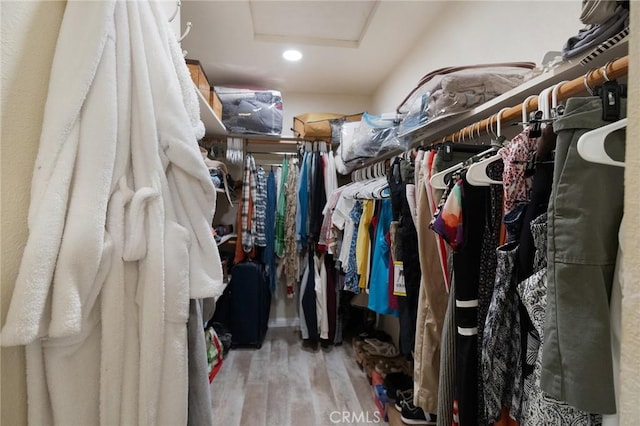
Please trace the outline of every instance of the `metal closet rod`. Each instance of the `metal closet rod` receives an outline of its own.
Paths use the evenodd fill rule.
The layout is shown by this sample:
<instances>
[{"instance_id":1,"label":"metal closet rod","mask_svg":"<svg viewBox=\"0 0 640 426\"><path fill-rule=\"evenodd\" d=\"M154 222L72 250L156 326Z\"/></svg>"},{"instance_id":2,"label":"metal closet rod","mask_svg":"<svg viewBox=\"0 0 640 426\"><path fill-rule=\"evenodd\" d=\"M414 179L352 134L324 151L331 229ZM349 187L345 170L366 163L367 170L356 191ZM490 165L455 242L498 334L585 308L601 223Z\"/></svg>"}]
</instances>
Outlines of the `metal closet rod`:
<instances>
[{"instance_id":1,"label":"metal closet rod","mask_svg":"<svg viewBox=\"0 0 640 426\"><path fill-rule=\"evenodd\" d=\"M612 80L622 77L628 74L628 56L625 56L598 68L591 70L585 75L560 85L557 91L557 99L560 101L585 93L586 89L585 84L592 88L603 84L607 79ZM454 142L467 139L472 139L483 134L488 134L487 129L497 122L498 113L492 115L487 118L469 125L447 136L441 140L433 141L432 145L439 144L445 142ZM520 104L503 111L500 117L501 124L511 123L522 119L522 112L523 104ZM527 111L535 111L538 107L538 101L537 96L529 101L526 105Z\"/></svg>"},{"instance_id":2,"label":"metal closet rod","mask_svg":"<svg viewBox=\"0 0 640 426\"><path fill-rule=\"evenodd\" d=\"M288 144L292 144L308 142L318 142L331 143L323 139L310 139L288 136L269 135L249 134L235 133L231 132L226 135L219 136L218 139L225 140L228 138L238 138L250 143L256 143L271 144L275 143Z\"/></svg>"}]
</instances>

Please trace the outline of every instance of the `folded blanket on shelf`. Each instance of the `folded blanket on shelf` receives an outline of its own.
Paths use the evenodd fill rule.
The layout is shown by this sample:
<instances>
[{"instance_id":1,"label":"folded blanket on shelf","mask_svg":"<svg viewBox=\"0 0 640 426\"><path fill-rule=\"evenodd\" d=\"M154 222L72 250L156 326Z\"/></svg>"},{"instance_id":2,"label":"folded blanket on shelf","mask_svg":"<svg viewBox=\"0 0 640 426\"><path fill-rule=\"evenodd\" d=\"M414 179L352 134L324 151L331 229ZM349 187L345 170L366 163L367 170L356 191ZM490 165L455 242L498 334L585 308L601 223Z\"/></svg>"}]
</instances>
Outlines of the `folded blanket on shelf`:
<instances>
[{"instance_id":1,"label":"folded blanket on shelf","mask_svg":"<svg viewBox=\"0 0 640 426\"><path fill-rule=\"evenodd\" d=\"M452 92L464 92L472 90L476 92L500 94L504 93L523 83L526 77L530 71L526 69L513 69L513 71L505 71L477 70L474 69L470 70L464 70L456 73L443 76L439 85L443 91Z\"/></svg>"}]
</instances>

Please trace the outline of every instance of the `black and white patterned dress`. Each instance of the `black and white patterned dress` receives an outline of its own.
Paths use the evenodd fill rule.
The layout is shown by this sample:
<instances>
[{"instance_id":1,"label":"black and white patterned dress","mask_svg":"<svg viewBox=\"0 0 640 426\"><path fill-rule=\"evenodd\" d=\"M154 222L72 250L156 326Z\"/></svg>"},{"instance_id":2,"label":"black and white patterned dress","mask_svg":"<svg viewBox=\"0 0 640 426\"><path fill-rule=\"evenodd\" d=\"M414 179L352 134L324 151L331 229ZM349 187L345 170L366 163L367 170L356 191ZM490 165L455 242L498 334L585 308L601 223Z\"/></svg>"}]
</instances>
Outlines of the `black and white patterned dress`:
<instances>
[{"instance_id":1,"label":"black and white patterned dress","mask_svg":"<svg viewBox=\"0 0 640 426\"><path fill-rule=\"evenodd\" d=\"M478 364L479 368L478 381L478 424L487 424L485 417L484 388L484 381L482 371L482 349L485 321L494 291L497 262L496 250L499 245L501 224L502 220L503 190L502 185L490 185L490 203L486 213L487 217L484 230L480 264L480 274L478 284L478 306L477 310L478 322ZM492 179L502 180L503 162L499 161L489 165L487 172Z\"/></svg>"},{"instance_id":2,"label":"black and white patterned dress","mask_svg":"<svg viewBox=\"0 0 640 426\"><path fill-rule=\"evenodd\" d=\"M538 351L533 374L526 384L526 403L523 410L522 426L589 426L602 424L602 416L597 414L591 414L577 409L561 401L556 400L543 393L540 387L540 379L542 364L542 345ZM543 337L547 299L547 279L546 256L547 228L547 217L546 212L531 222L531 228L535 243L536 249L534 264L534 274L519 284L517 289L541 341Z\"/></svg>"},{"instance_id":3,"label":"black and white patterned dress","mask_svg":"<svg viewBox=\"0 0 640 426\"><path fill-rule=\"evenodd\" d=\"M521 419L522 376L521 335L519 304L519 297L516 289L515 268L518 246L518 242L511 242L496 249L498 265L493 295L485 323L482 347L482 373L484 381L484 399L486 419L490 424L498 421L503 407L508 407L510 417L517 420Z\"/></svg>"}]
</instances>

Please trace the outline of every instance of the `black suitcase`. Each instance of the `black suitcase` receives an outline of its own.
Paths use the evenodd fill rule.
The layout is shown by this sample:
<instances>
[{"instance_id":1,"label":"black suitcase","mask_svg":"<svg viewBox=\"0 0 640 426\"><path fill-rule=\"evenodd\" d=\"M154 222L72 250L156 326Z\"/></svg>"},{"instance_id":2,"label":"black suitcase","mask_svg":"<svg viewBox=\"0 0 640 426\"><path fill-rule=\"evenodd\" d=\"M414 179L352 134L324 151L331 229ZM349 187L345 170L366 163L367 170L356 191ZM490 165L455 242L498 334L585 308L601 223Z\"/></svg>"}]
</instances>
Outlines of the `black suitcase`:
<instances>
[{"instance_id":1,"label":"black suitcase","mask_svg":"<svg viewBox=\"0 0 640 426\"><path fill-rule=\"evenodd\" d=\"M234 266L231 272L231 278L226 293L228 310L225 314L232 337L232 347L249 346L261 347L267 330L270 310L271 295L266 274L263 265L253 262L244 262Z\"/></svg>"}]
</instances>

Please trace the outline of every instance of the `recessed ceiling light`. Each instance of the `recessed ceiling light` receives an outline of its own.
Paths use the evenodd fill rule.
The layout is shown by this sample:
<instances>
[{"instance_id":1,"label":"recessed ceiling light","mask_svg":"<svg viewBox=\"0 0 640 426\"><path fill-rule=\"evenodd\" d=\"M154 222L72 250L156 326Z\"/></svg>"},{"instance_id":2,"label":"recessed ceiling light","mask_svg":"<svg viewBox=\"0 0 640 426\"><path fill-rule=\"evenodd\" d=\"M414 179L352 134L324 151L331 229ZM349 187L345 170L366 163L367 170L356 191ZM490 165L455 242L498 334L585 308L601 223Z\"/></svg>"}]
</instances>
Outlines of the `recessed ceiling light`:
<instances>
[{"instance_id":1,"label":"recessed ceiling light","mask_svg":"<svg viewBox=\"0 0 640 426\"><path fill-rule=\"evenodd\" d=\"M283 53L283 58L289 61L299 61L302 57L302 53L296 50L288 50Z\"/></svg>"}]
</instances>

